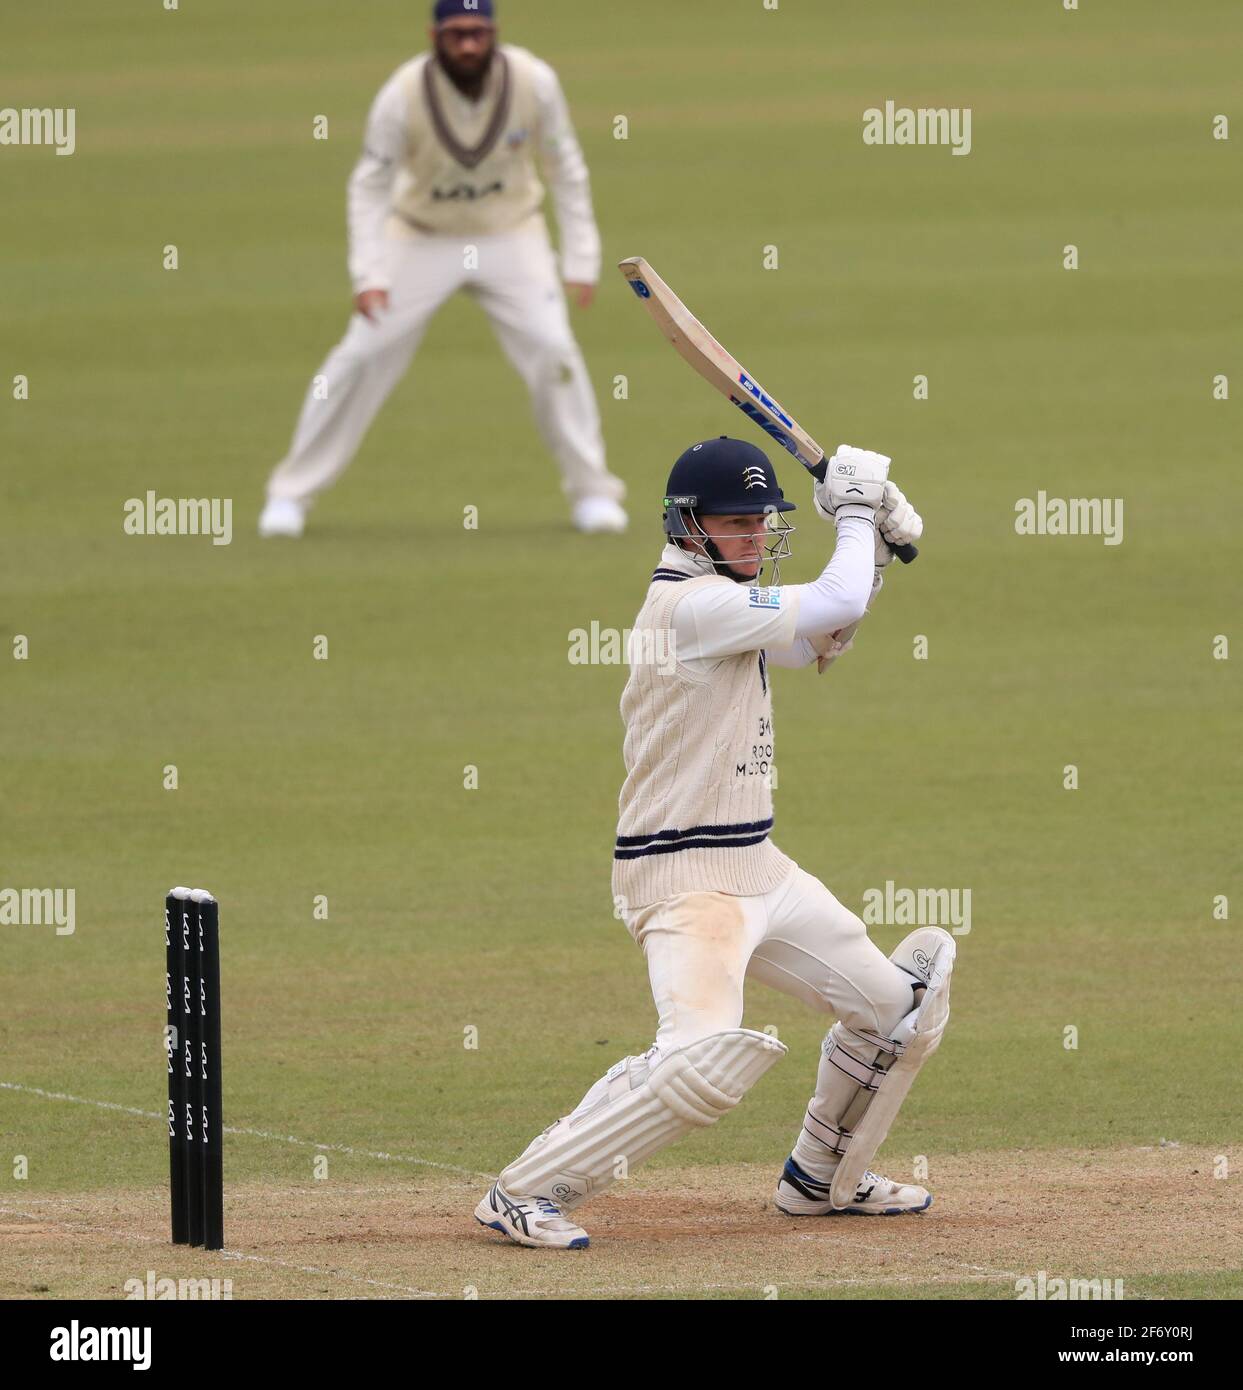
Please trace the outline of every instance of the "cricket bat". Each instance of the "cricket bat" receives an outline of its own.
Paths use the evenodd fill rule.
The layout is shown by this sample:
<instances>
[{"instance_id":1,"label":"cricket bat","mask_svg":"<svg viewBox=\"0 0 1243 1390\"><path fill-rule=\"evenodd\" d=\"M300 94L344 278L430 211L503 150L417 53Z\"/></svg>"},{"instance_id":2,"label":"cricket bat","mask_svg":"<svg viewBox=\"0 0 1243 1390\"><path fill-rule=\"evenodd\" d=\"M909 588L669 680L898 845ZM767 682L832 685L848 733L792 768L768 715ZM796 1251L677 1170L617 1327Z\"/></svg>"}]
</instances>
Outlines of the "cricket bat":
<instances>
[{"instance_id":1,"label":"cricket bat","mask_svg":"<svg viewBox=\"0 0 1243 1390\"><path fill-rule=\"evenodd\" d=\"M799 461L820 482L828 469L824 450L705 328L642 257L629 257L618 263L621 271L658 326L684 360ZM919 550L912 544L893 547L895 554L906 564L914 560Z\"/></svg>"}]
</instances>

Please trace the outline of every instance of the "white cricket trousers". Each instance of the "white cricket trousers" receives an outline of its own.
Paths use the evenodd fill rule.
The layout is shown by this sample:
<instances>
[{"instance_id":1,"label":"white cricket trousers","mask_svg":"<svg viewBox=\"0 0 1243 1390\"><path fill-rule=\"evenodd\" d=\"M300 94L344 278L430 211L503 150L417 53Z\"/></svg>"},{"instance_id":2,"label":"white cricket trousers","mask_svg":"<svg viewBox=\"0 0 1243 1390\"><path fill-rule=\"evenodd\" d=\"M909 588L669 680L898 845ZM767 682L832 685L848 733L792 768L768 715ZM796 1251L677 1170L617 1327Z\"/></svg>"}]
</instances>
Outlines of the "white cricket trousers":
<instances>
[{"instance_id":1,"label":"white cricket trousers","mask_svg":"<svg viewBox=\"0 0 1243 1390\"><path fill-rule=\"evenodd\" d=\"M644 953L659 1020L655 1043L662 1055L714 1034L741 1026L744 978L750 977L802 1000L816 1010L833 1014L849 1027L887 1036L912 1006L911 977L894 965L869 938L864 923L813 876L796 867L777 887L762 895L740 897L721 893L680 894L627 915L626 926Z\"/></svg>"},{"instance_id":2,"label":"white cricket trousers","mask_svg":"<svg viewBox=\"0 0 1243 1390\"><path fill-rule=\"evenodd\" d=\"M679 894L625 915L626 927L644 952L659 1022L655 1045L647 1055L650 1070L673 1051L742 1025L744 978L757 979L804 1001L817 1011L835 1014L844 1025L886 1038L914 1005L913 978L893 964L868 938L863 921L841 904L818 879L795 867L777 887L762 895L738 896L715 892ZM856 1074L843 1072L822 1050L814 1090L791 1153L804 1171L829 1182L840 1158L839 1134L843 1118L861 1093ZM608 1073L593 1085L566 1120L581 1118L608 1103L614 1088ZM629 1135L617 1133L618 1153L625 1153ZM865 1065L875 1056L855 1059Z\"/></svg>"},{"instance_id":3,"label":"white cricket trousers","mask_svg":"<svg viewBox=\"0 0 1243 1390\"><path fill-rule=\"evenodd\" d=\"M571 330L565 299L546 226L541 223L503 234L467 238L425 235L390 241L392 277L388 308L375 324L356 312L342 341L332 350L306 394L289 452L269 479L268 496L308 504L316 494L334 482L349 465L374 417L407 368L433 314L458 290L466 291L484 307L505 354L529 389L537 427L560 468L563 491L571 503L587 497L623 498L625 485L607 470L598 409L583 357ZM476 380L461 383L460 410L467 423L485 386ZM467 269L467 249L477 250L477 268Z\"/></svg>"}]
</instances>

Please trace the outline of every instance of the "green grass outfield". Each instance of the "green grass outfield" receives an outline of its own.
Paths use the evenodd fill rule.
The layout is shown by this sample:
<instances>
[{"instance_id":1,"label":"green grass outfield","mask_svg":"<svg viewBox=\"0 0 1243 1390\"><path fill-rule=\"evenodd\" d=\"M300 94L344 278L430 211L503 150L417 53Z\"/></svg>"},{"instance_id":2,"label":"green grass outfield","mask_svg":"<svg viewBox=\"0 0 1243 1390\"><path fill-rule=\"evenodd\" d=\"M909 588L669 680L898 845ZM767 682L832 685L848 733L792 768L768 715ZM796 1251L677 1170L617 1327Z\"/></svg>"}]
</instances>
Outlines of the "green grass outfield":
<instances>
[{"instance_id":1,"label":"green grass outfield","mask_svg":"<svg viewBox=\"0 0 1243 1390\"><path fill-rule=\"evenodd\" d=\"M1138 1150L1167 1140L1242 1162L1239 916L1239 334L1243 12L1226 3L868 5L503 2L503 33L557 66L590 165L606 264L597 305L573 316L601 401L611 466L629 482L633 526L625 539L575 536L519 385L474 304L450 303L341 484L324 497L301 544L260 543L253 529L268 469L284 452L306 382L347 322L343 191L372 95L423 39L422 7L402 3L72 3L3 16L0 105L76 107L77 153L0 147L0 625L1 887L74 887L77 933L0 926L0 1084L0 1141L0 1219L39 1200L161 1188L166 1162L159 1121L47 1098L38 1089L155 1113L163 1108L160 903L173 883L207 884L222 900L227 1122L240 1128L494 1172L618 1058L650 1044L654 1018L640 955L611 913L608 871L620 774L619 667L569 664L569 631L630 622L657 553L664 473L688 442L722 432L763 439L676 359L611 266L642 253L823 443L881 448L927 523L920 561L890 578L853 651L827 675L776 673L777 842L857 910L871 885L971 888L973 931L960 940L954 1022L885 1149L892 1168L984 1151ZM755 986L745 1023L777 1028L793 1053L725 1123L652 1161L661 1180L722 1164L780 1164L800 1122L826 1020ZM860 113L885 103L971 106L973 152L863 146ZM122 534L123 502L146 493L234 498L233 544ZM1125 542L1015 535L1014 502L1036 494L1125 498ZM280 1188L311 1181L312 1148L237 1134L226 1147L228 1181ZM832 545L798 465L776 460L799 507L790 580L811 579ZM336 1151L325 1183L361 1188L433 1171ZM1219 1297L1231 1275L1156 1262L1154 1290ZM1229 142L1211 138L1217 112L1236 122ZM1213 400L1214 374L1230 374L1233 400ZM1234 1187L1200 1166L1190 1187ZM1212 659L1215 634L1233 638L1232 660ZM13 1264L0 1292L31 1292Z\"/></svg>"}]
</instances>

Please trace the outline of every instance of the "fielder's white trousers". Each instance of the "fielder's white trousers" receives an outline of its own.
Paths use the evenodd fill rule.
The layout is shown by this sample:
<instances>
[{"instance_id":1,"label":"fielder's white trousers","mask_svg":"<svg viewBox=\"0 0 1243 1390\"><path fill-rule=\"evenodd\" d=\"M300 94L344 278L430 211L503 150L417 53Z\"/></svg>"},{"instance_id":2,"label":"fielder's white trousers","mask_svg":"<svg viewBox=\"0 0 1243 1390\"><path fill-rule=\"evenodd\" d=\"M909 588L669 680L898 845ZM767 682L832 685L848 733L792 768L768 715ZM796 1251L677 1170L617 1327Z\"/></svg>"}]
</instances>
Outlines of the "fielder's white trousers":
<instances>
[{"instance_id":1,"label":"fielder's white trousers","mask_svg":"<svg viewBox=\"0 0 1243 1390\"><path fill-rule=\"evenodd\" d=\"M655 1046L664 1054L711 1035L742 1025L744 978L753 978L800 999L819 1012L832 1013L849 1027L888 1036L912 1006L911 980L868 938L865 924L813 876L796 867L777 887L762 895L742 897L719 893L680 894L627 915L625 925L644 952L659 1020Z\"/></svg>"},{"instance_id":2,"label":"fielder's white trousers","mask_svg":"<svg viewBox=\"0 0 1243 1390\"><path fill-rule=\"evenodd\" d=\"M570 326L564 294L546 227L540 223L504 234L468 237L422 236L390 240L392 277L388 308L375 324L356 312L343 339L329 355L307 392L289 452L270 477L267 496L307 503L345 471L379 409L406 370L433 314L459 289L483 305L504 352L528 387L537 426L560 468L563 491L571 502L596 495L621 500L625 486L607 470L598 409L586 367ZM464 430L469 431L470 412L487 393L486 371L459 385ZM477 268L467 268L470 248L477 254Z\"/></svg>"}]
</instances>

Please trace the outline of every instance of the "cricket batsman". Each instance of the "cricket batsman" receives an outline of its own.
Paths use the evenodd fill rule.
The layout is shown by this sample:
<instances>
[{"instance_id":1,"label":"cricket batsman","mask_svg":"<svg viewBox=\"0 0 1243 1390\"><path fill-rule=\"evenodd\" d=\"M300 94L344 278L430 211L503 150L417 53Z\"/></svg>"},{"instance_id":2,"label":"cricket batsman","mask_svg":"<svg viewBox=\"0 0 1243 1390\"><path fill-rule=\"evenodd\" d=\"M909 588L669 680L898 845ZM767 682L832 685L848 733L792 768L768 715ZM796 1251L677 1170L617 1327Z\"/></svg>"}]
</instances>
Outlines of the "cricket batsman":
<instances>
[{"instance_id":1,"label":"cricket batsman","mask_svg":"<svg viewBox=\"0 0 1243 1390\"><path fill-rule=\"evenodd\" d=\"M939 927L914 930L887 958L868 938L863 921L771 842L773 738L770 674L772 667L826 667L843 654L881 585L893 547L917 541L923 521L888 476L888 457L843 445L813 494L815 511L835 525L836 545L822 573L812 583L780 586L779 561L790 552L786 501L767 455L749 443L724 437L690 446L674 464L664 500L665 547L633 629L630 674L621 700L625 764L612 890L625 925L645 956L659 1021L654 1045L641 1055L624 1057L591 1087L577 1108L544 1131L507 1167L474 1211L478 1221L526 1247L584 1248L590 1237L571 1214L648 1156L727 1113L788 1049L770 1035L741 1027L744 977L751 976L837 1017L822 1046L814 1092L773 1196L777 1209L791 1216L920 1213L933 1199L923 1187L889 1180L869 1167L918 1070L938 1045L947 1020L955 941ZM819 736L837 757L869 756L873 730L826 720ZM759 581L771 561L771 583Z\"/></svg>"},{"instance_id":2,"label":"cricket batsman","mask_svg":"<svg viewBox=\"0 0 1243 1390\"><path fill-rule=\"evenodd\" d=\"M624 484L607 470L598 409L580 349L570 327L562 281L580 308L591 304L600 268L600 240L593 213L588 172L556 74L550 66L523 48L497 43L493 0L435 0L430 49L402 65L377 94L368 118L362 154L348 183L349 264L355 309L345 336L324 362L306 394L289 452L270 476L259 528L261 536L301 536L310 504L347 468L373 419L408 366L433 314L459 289L474 298L486 312L506 356L527 385L538 429L558 465L575 527L586 533L624 531ZM463 418L463 450L470 451L466 422L486 408L477 374L470 372L455 403ZM542 212L543 176L551 188L560 237L560 271Z\"/></svg>"}]
</instances>

